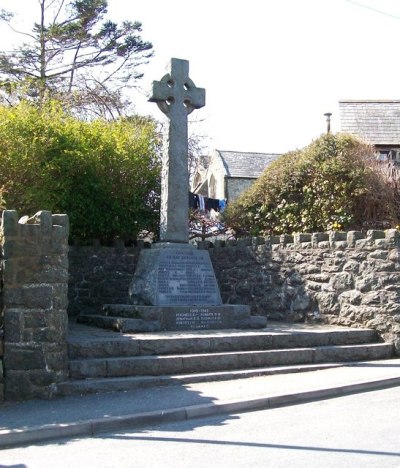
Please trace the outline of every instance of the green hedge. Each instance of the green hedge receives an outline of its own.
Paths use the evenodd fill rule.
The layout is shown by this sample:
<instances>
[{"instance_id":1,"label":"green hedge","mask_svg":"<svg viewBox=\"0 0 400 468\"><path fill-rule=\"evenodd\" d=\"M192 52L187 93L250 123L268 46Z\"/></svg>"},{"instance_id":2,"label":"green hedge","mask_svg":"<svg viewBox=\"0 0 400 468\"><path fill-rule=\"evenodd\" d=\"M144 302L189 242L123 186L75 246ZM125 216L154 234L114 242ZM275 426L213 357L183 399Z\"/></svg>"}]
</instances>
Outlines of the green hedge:
<instances>
[{"instance_id":1,"label":"green hedge","mask_svg":"<svg viewBox=\"0 0 400 468\"><path fill-rule=\"evenodd\" d=\"M84 122L66 114L55 101L41 110L25 102L15 107L0 107L0 159L1 165L0 180L6 209L16 209L22 214L32 214L39 210L48 210L69 215L71 227L71 236L83 239L98 238L110 240L118 236L127 239L135 239L142 230L155 230L158 222L158 200L160 171L155 123L149 119L138 117L109 122L103 120Z\"/></svg>"},{"instance_id":2,"label":"green hedge","mask_svg":"<svg viewBox=\"0 0 400 468\"><path fill-rule=\"evenodd\" d=\"M393 193L376 169L376 159L372 148L351 136L343 134L329 134L321 137L304 149L295 151L282 156L268 167L256 182L237 200L229 206L225 214L225 221L239 234L253 235L273 233L314 232L332 230L340 230L359 229L365 226L395 225L397 221Z\"/></svg>"}]
</instances>

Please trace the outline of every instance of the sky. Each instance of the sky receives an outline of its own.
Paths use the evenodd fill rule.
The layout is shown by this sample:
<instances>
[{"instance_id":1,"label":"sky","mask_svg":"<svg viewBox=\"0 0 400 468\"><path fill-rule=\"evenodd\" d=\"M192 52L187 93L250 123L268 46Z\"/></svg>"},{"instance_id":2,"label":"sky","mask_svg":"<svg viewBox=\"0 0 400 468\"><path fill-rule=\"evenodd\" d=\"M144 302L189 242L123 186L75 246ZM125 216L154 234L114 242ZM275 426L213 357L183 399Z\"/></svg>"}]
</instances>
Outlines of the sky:
<instances>
[{"instance_id":1,"label":"sky","mask_svg":"<svg viewBox=\"0 0 400 468\"><path fill-rule=\"evenodd\" d=\"M191 78L197 86L206 89L206 107L191 113L191 131L204 136L208 152L214 149L237 151L280 153L304 147L327 130L325 113L332 112L332 132L340 131L338 100L343 99L400 99L399 59L400 0L151 0L109 0L109 17L115 21L137 20L143 23L142 38L153 43L155 55L149 64L143 67L144 76L137 91L132 96L138 113L162 120L163 116L156 105L146 101L153 81L161 78L171 57L189 60ZM30 26L37 11L37 0L0 0L0 6L20 13L20 19ZM11 41L10 31L1 27L0 38L4 47Z\"/></svg>"}]
</instances>

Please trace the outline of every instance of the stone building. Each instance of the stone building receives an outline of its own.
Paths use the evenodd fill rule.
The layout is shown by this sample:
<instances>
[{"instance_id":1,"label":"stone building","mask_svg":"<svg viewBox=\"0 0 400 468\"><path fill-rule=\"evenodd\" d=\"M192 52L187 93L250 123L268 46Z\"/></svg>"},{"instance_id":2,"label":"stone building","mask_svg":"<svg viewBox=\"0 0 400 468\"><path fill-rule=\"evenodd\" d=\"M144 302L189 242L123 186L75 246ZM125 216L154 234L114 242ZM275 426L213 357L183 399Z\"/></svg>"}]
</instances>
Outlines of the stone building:
<instances>
[{"instance_id":1,"label":"stone building","mask_svg":"<svg viewBox=\"0 0 400 468\"><path fill-rule=\"evenodd\" d=\"M341 127L342 132L359 136L375 147L379 160L391 160L400 162L400 100L340 100L339 104Z\"/></svg>"},{"instance_id":2,"label":"stone building","mask_svg":"<svg viewBox=\"0 0 400 468\"><path fill-rule=\"evenodd\" d=\"M272 153L260 153L228 151L215 150L206 163L201 165L195 172L191 186L191 190L206 197L217 199L225 199L229 202L234 200L257 179L268 165L280 156L280 154Z\"/></svg>"}]
</instances>

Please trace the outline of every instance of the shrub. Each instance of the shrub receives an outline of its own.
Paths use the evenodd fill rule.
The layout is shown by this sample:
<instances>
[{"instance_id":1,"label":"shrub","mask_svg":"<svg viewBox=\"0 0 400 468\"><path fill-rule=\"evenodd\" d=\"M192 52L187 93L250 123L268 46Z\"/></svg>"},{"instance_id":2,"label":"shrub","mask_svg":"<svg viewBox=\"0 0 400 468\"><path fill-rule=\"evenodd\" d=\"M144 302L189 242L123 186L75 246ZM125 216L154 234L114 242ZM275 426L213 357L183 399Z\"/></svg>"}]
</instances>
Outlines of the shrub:
<instances>
[{"instance_id":1,"label":"shrub","mask_svg":"<svg viewBox=\"0 0 400 468\"><path fill-rule=\"evenodd\" d=\"M304 149L291 152L281 157L269 166L255 183L236 201L229 206L225 215L226 222L240 234L263 235L270 233L314 232L335 229L361 229L366 222L371 227L382 222L396 224L396 215L393 197L393 192L376 170L375 157L372 147L351 136L343 134L328 134L321 137Z\"/></svg>"},{"instance_id":2,"label":"shrub","mask_svg":"<svg viewBox=\"0 0 400 468\"><path fill-rule=\"evenodd\" d=\"M159 163L155 125L151 120L138 117L109 122L104 120L89 122L80 121L66 114L57 103L53 102L41 110L25 102L13 108L0 107L0 160L1 164L0 183L3 187L6 209L17 209L20 213L33 214L40 209L69 214L72 237L111 239L117 236L134 239L142 229L154 230L158 220L157 204L159 189Z\"/></svg>"}]
</instances>

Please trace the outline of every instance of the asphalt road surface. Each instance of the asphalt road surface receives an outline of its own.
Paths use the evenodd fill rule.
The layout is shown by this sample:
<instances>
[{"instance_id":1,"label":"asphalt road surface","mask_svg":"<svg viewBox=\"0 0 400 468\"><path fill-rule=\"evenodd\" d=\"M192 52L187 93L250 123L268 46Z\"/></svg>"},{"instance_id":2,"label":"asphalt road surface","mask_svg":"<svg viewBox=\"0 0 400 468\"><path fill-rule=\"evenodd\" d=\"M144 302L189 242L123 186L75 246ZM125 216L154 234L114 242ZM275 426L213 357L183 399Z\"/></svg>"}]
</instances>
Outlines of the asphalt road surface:
<instances>
[{"instance_id":1,"label":"asphalt road surface","mask_svg":"<svg viewBox=\"0 0 400 468\"><path fill-rule=\"evenodd\" d=\"M323 468L336 467L380 467L400 467L400 387L287 407L247 413L221 416L168 424L131 431L105 434L92 438L53 441L34 446L0 450L0 467L29 468L133 467L137 468L158 467L168 468L205 467L210 468L247 467Z\"/></svg>"}]
</instances>

